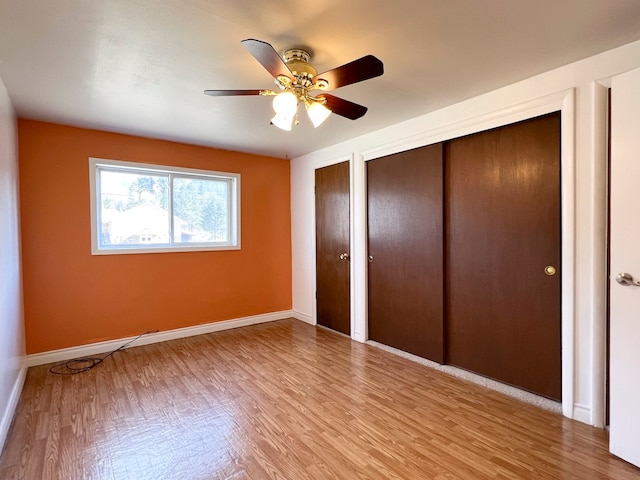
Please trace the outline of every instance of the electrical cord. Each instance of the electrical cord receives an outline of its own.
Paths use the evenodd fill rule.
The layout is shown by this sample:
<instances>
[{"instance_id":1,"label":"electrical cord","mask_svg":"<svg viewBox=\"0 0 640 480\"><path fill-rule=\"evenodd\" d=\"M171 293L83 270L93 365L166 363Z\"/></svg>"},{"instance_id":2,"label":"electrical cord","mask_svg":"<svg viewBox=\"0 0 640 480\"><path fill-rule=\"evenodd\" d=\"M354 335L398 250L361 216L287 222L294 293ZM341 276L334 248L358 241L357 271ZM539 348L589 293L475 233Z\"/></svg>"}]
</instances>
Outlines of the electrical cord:
<instances>
[{"instance_id":1,"label":"electrical cord","mask_svg":"<svg viewBox=\"0 0 640 480\"><path fill-rule=\"evenodd\" d=\"M139 339L143 336L160 332L158 330L144 332L102 357L81 357L75 358L53 366L49 369L50 373L58 375L74 375L88 371L99 365L115 353L125 348Z\"/></svg>"}]
</instances>

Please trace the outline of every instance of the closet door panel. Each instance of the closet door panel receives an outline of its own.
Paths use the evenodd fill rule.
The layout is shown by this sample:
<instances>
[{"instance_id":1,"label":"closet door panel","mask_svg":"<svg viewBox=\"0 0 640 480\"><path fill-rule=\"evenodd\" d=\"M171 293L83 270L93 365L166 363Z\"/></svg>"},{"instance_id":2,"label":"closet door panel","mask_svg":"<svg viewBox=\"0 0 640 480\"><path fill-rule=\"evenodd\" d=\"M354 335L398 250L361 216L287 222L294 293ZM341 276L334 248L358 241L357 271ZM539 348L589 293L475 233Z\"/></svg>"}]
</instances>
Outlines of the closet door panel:
<instances>
[{"instance_id":1,"label":"closet door panel","mask_svg":"<svg viewBox=\"0 0 640 480\"><path fill-rule=\"evenodd\" d=\"M351 329L350 316L350 264L348 255L350 251L350 213L349 197L350 193L349 166L348 161L315 170L316 258L316 308L318 324L350 336Z\"/></svg>"},{"instance_id":2,"label":"closet door panel","mask_svg":"<svg viewBox=\"0 0 640 480\"><path fill-rule=\"evenodd\" d=\"M368 252L370 256L368 275L368 314L369 338L376 341L440 363L444 361L443 346L443 250L442 144L437 144L385 157L367 162L368 216Z\"/></svg>"},{"instance_id":3,"label":"closet door panel","mask_svg":"<svg viewBox=\"0 0 640 480\"><path fill-rule=\"evenodd\" d=\"M555 113L516 124L450 141L445 146L446 290L447 363L452 364L557 400L561 400L561 284L560 153L560 113Z\"/></svg>"}]
</instances>

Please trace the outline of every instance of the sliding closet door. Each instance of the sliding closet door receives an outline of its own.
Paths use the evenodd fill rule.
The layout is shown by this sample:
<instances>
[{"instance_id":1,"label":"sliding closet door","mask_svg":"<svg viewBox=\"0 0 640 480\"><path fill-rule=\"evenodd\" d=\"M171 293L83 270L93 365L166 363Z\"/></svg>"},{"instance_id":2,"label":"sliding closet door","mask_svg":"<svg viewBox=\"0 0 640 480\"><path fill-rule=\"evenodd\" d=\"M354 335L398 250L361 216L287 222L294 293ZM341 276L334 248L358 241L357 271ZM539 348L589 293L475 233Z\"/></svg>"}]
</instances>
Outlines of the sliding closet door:
<instances>
[{"instance_id":1,"label":"sliding closet door","mask_svg":"<svg viewBox=\"0 0 640 480\"><path fill-rule=\"evenodd\" d=\"M315 170L315 204L316 226L316 289L317 323L350 336L350 268L349 264L350 238L349 198L350 186L348 161Z\"/></svg>"},{"instance_id":2,"label":"sliding closet door","mask_svg":"<svg viewBox=\"0 0 640 480\"><path fill-rule=\"evenodd\" d=\"M561 267L560 263L561 231L560 208L560 114L556 113L512 125L450 141L445 146L445 174L446 262L447 362L557 400L561 399Z\"/></svg>"},{"instance_id":3,"label":"sliding closet door","mask_svg":"<svg viewBox=\"0 0 640 480\"><path fill-rule=\"evenodd\" d=\"M442 241L443 237L442 172L442 145L438 144L392 155L367 162L368 216L368 251L369 255L368 284L368 322L370 339L441 363L443 359L443 262Z\"/></svg>"}]
</instances>

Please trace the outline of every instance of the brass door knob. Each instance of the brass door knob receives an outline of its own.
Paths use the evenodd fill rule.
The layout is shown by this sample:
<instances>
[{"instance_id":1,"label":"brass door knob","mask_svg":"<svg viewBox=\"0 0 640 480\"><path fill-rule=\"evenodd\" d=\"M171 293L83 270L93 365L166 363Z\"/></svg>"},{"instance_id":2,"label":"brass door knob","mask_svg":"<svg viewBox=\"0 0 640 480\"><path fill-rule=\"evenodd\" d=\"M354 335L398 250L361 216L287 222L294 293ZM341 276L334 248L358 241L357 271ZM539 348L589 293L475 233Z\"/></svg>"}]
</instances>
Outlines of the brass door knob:
<instances>
[{"instance_id":1,"label":"brass door knob","mask_svg":"<svg viewBox=\"0 0 640 480\"><path fill-rule=\"evenodd\" d=\"M555 275L556 273L556 268L553 266L549 265L545 267L544 271L546 275L551 276Z\"/></svg>"}]
</instances>

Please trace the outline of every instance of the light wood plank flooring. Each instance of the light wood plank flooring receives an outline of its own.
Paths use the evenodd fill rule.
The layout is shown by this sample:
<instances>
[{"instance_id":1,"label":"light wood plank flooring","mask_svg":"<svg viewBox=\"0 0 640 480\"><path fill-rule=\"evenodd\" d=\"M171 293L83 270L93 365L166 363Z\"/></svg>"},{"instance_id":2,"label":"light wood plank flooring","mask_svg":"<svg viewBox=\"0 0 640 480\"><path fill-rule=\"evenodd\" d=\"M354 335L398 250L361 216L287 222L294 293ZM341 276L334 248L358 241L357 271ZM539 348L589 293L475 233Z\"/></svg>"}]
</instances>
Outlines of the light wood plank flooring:
<instances>
[{"instance_id":1,"label":"light wood plank flooring","mask_svg":"<svg viewBox=\"0 0 640 480\"><path fill-rule=\"evenodd\" d=\"M70 377L53 376L47 366L31 368L0 462L0 479L83 479L150 480L245 479L639 479L640 470L608 454L606 432L567 419L370 346L352 342L347 338L291 319L121 351L90 372Z\"/></svg>"}]
</instances>

